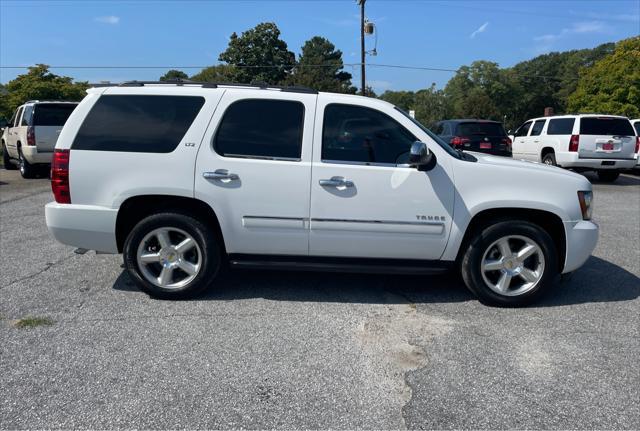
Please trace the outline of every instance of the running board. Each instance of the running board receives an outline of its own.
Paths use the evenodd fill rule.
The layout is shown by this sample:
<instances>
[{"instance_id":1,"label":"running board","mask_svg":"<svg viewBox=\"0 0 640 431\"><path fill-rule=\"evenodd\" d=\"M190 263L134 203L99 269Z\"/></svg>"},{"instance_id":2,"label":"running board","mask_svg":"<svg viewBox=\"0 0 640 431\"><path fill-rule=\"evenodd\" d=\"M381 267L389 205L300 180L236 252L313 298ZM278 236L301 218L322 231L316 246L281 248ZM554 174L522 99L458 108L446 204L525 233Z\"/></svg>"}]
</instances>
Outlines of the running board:
<instances>
[{"instance_id":1,"label":"running board","mask_svg":"<svg viewBox=\"0 0 640 431\"><path fill-rule=\"evenodd\" d=\"M357 273L394 274L404 274L421 275L442 274L453 268L454 263L447 261L416 260L404 259L374 259L294 256L254 255L232 254L228 256L230 269L258 269L292 271L311 271Z\"/></svg>"}]
</instances>

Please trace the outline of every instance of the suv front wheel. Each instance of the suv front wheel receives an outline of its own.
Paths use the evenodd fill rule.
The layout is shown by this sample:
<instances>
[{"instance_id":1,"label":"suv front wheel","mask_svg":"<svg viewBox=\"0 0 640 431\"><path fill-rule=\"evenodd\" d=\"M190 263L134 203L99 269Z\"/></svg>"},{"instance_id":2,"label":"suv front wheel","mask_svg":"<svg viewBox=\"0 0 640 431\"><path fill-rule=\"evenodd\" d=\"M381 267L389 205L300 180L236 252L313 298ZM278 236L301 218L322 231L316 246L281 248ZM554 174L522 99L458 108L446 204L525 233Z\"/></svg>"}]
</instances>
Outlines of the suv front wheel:
<instances>
[{"instance_id":1,"label":"suv front wheel","mask_svg":"<svg viewBox=\"0 0 640 431\"><path fill-rule=\"evenodd\" d=\"M548 233L535 224L523 221L502 221L485 228L473 238L463 258L461 268L463 279L468 288L485 304L503 306L522 306L533 302L549 288L558 272L558 257L556 248Z\"/></svg>"},{"instance_id":2,"label":"suv front wheel","mask_svg":"<svg viewBox=\"0 0 640 431\"><path fill-rule=\"evenodd\" d=\"M219 246L216 241L217 234L207 225L188 215L176 212L167 212L150 216L140 221L132 230L126 240L123 253L125 267L139 288L153 297L164 299L183 299L191 297L207 288L216 276L220 267L221 256Z\"/></svg>"}]
</instances>

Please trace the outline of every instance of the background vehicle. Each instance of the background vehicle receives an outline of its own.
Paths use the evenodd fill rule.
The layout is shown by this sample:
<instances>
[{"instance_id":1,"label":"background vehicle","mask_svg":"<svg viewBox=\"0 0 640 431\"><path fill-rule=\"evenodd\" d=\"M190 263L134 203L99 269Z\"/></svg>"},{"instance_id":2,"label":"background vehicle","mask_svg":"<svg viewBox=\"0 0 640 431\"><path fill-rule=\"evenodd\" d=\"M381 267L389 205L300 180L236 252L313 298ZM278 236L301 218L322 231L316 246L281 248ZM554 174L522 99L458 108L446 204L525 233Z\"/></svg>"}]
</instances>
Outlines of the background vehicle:
<instances>
[{"instance_id":1,"label":"background vehicle","mask_svg":"<svg viewBox=\"0 0 640 431\"><path fill-rule=\"evenodd\" d=\"M599 227L590 221L591 184L581 175L539 164L455 151L415 120L387 102L371 98L293 88L274 88L186 83L135 83L92 89L70 117L57 142L52 167L52 188L56 201L46 205L46 223L55 238L68 245L110 253L122 253L130 275L142 290L156 297L183 298L209 287L224 262L241 269L257 267L412 273L432 273L458 267L469 289L487 304L519 305L531 302L551 286L556 274L571 272L583 264L595 246Z\"/></svg>"},{"instance_id":2,"label":"background vehicle","mask_svg":"<svg viewBox=\"0 0 640 431\"><path fill-rule=\"evenodd\" d=\"M511 140L507 135L503 127L502 123L494 121L471 119L455 119L437 122L433 130L437 135L456 149L479 152L502 156L511 157Z\"/></svg>"},{"instance_id":3,"label":"background vehicle","mask_svg":"<svg viewBox=\"0 0 640 431\"><path fill-rule=\"evenodd\" d=\"M631 121L637 136L640 137L640 119L635 119ZM640 171L640 145L638 149L637 147L636 156L636 164L634 168L633 167L634 171Z\"/></svg>"},{"instance_id":4,"label":"background vehicle","mask_svg":"<svg viewBox=\"0 0 640 431\"><path fill-rule=\"evenodd\" d=\"M5 168L9 170L19 168L21 175L25 178L30 178L36 175L38 168L47 167L50 163L57 138L65 122L78 103L74 102L54 101L29 101L17 108L13 116L4 131L2 137L3 160Z\"/></svg>"},{"instance_id":5,"label":"background vehicle","mask_svg":"<svg viewBox=\"0 0 640 431\"><path fill-rule=\"evenodd\" d=\"M640 142L630 122L626 117L594 114L579 114L538 118L527 121L514 132L512 151L514 158L541 162L550 165L573 169L577 171L596 170L601 181L616 181L621 170L630 169L636 164L636 155Z\"/></svg>"}]
</instances>

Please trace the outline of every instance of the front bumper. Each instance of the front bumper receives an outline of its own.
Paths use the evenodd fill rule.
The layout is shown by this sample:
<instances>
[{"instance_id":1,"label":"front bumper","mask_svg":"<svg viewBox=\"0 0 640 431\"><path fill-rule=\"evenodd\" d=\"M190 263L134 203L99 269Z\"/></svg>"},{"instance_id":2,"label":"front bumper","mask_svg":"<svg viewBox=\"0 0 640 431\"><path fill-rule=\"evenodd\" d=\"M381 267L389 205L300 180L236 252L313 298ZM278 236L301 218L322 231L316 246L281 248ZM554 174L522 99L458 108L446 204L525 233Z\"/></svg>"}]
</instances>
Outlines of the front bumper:
<instances>
[{"instance_id":1,"label":"front bumper","mask_svg":"<svg viewBox=\"0 0 640 431\"><path fill-rule=\"evenodd\" d=\"M52 160L53 155L53 151L38 151L37 146L28 146L24 145L20 148L25 159L31 164L50 164Z\"/></svg>"},{"instance_id":2,"label":"front bumper","mask_svg":"<svg viewBox=\"0 0 640 431\"><path fill-rule=\"evenodd\" d=\"M115 231L117 214L117 209L88 205L60 204L52 202L45 205L45 215L47 228L56 240L64 244L105 253L118 253Z\"/></svg>"},{"instance_id":3,"label":"front bumper","mask_svg":"<svg viewBox=\"0 0 640 431\"><path fill-rule=\"evenodd\" d=\"M595 248L599 234L599 229L598 225L590 221L579 221L575 222L564 222L566 238L566 251L565 264L562 273L568 273L577 269L585 263Z\"/></svg>"},{"instance_id":4,"label":"front bumper","mask_svg":"<svg viewBox=\"0 0 640 431\"><path fill-rule=\"evenodd\" d=\"M606 159L592 159L580 158L576 152L558 152L556 155L556 163L563 168L577 168L597 170L614 169L612 170L632 169L637 162L635 158L627 159L618 159L614 158ZM603 162L615 162L612 164L602 165Z\"/></svg>"}]
</instances>

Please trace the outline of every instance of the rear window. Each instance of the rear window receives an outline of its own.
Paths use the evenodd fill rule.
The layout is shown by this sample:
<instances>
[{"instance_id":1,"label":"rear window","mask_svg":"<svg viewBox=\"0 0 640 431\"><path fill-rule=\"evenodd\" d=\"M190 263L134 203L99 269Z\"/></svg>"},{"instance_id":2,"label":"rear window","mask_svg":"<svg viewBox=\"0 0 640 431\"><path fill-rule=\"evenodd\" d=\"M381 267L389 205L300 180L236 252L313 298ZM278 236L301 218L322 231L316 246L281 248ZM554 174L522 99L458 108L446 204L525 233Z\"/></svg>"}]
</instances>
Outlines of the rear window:
<instances>
[{"instance_id":1,"label":"rear window","mask_svg":"<svg viewBox=\"0 0 640 431\"><path fill-rule=\"evenodd\" d=\"M548 126L547 131L547 135L570 135L572 134L575 121L575 118L560 118L558 119L551 119Z\"/></svg>"},{"instance_id":2,"label":"rear window","mask_svg":"<svg viewBox=\"0 0 640 431\"><path fill-rule=\"evenodd\" d=\"M72 145L72 149L154 153L168 153L176 148L188 130L204 103L204 98L195 96L150 96L128 95L104 95L98 100L85 119Z\"/></svg>"},{"instance_id":3,"label":"rear window","mask_svg":"<svg viewBox=\"0 0 640 431\"><path fill-rule=\"evenodd\" d=\"M40 104L35 107L33 118L33 126L63 126L77 105L75 104Z\"/></svg>"},{"instance_id":4,"label":"rear window","mask_svg":"<svg viewBox=\"0 0 640 431\"><path fill-rule=\"evenodd\" d=\"M502 124L498 123L484 122L467 122L465 123L461 123L458 125L456 134L462 136L482 135L483 136L507 136L503 128Z\"/></svg>"},{"instance_id":5,"label":"rear window","mask_svg":"<svg viewBox=\"0 0 640 431\"><path fill-rule=\"evenodd\" d=\"M623 118L605 117L582 117L580 124L580 134L587 135L623 136L631 136L635 135L634 131L629 120Z\"/></svg>"}]
</instances>

